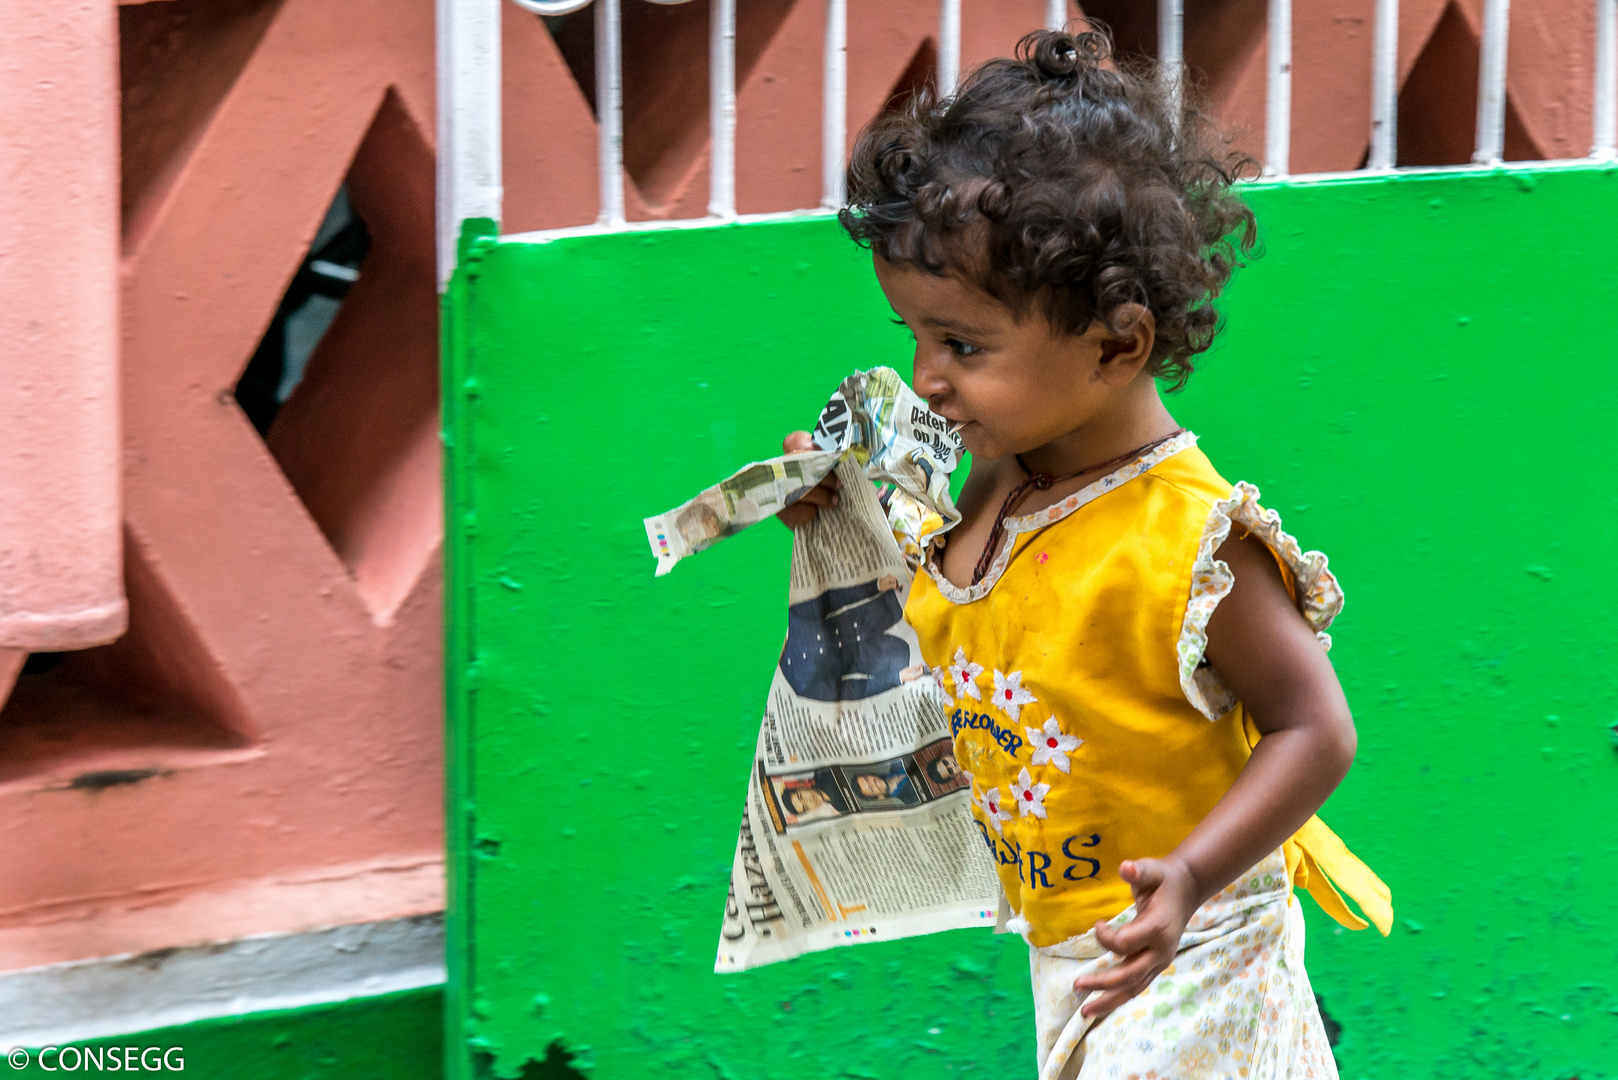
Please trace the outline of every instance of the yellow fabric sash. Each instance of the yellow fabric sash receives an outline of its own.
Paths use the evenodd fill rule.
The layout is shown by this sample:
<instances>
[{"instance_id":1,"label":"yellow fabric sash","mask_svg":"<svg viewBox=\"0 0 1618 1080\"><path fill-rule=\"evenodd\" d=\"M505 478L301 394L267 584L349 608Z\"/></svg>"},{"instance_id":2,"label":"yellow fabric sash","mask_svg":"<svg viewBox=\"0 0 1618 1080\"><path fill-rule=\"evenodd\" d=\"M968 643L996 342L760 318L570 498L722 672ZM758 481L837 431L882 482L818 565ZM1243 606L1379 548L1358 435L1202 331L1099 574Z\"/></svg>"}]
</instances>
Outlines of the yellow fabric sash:
<instances>
[{"instance_id":1,"label":"yellow fabric sash","mask_svg":"<svg viewBox=\"0 0 1618 1080\"><path fill-rule=\"evenodd\" d=\"M1325 912L1348 929L1361 930L1372 924L1386 937L1391 931L1393 912L1390 889L1367 865L1349 851L1341 839L1315 815L1282 846L1293 886L1307 890ZM1370 924L1353 912L1345 902L1339 888L1351 898L1370 919Z\"/></svg>"}]
</instances>

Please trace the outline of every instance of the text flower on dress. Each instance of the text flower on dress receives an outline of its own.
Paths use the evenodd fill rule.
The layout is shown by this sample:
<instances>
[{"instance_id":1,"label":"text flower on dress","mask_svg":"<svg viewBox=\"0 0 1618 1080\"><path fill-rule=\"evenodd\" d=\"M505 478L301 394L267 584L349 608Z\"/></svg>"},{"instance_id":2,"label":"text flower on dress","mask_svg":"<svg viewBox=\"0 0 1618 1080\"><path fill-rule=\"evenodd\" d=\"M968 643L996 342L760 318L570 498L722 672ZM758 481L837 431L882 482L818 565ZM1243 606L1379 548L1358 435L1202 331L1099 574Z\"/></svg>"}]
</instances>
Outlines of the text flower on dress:
<instances>
[{"instance_id":1,"label":"text flower on dress","mask_svg":"<svg viewBox=\"0 0 1618 1080\"><path fill-rule=\"evenodd\" d=\"M1001 833L1003 829L1003 822L1012 820L1012 815L1003 808L998 787L991 787L980 795L978 801L979 806L989 823L997 833Z\"/></svg>"},{"instance_id":2,"label":"text flower on dress","mask_svg":"<svg viewBox=\"0 0 1618 1080\"><path fill-rule=\"evenodd\" d=\"M1050 763L1064 773L1071 773L1071 764L1067 754L1083 745L1083 740L1075 736L1062 733L1058 719L1053 716L1044 722L1043 729L1029 728L1024 729L1032 749L1031 762L1034 766Z\"/></svg>"},{"instance_id":3,"label":"text flower on dress","mask_svg":"<svg viewBox=\"0 0 1618 1080\"><path fill-rule=\"evenodd\" d=\"M1021 814L1025 816L1031 815L1044 819L1048 816L1043 803L1044 796L1050 791L1050 785L1043 783L1034 784L1026 766L1020 770L1018 778L1010 784L1012 794Z\"/></svg>"},{"instance_id":4,"label":"text flower on dress","mask_svg":"<svg viewBox=\"0 0 1618 1080\"><path fill-rule=\"evenodd\" d=\"M981 695L975 680L985 671L982 666L969 661L962 648L958 647L953 662L948 665L948 671L957 695L970 697L976 700L981 700Z\"/></svg>"},{"instance_id":5,"label":"text flower on dress","mask_svg":"<svg viewBox=\"0 0 1618 1080\"><path fill-rule=\"evenodd\" d=\"M1021 686L1022 672L1016 671L1003 675L997 668L993 672L993 679L995 687L993 703L999 707L1014 721L1018 720L1021 706L1036 703L1036 697Z\"/></svg>"}]
</instances>

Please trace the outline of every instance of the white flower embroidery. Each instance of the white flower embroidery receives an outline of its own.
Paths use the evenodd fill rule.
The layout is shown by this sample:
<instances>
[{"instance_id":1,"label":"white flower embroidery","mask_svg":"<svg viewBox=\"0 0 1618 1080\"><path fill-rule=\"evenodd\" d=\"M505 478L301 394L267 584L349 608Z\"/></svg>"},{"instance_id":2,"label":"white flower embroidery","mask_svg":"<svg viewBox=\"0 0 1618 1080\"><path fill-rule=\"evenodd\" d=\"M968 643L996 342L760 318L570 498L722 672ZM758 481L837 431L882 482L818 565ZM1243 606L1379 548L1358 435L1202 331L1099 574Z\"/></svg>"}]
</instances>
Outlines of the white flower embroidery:
<instances>
[{"instance_id":1,"label":"white flower embroidery","mask_svg":"<svg viewBox=\"0 0 1618 1080\"><path fill-rule=\"evenodd\" d=\"M981 694L975 681L984 671L983 667L968 660L962 648L958 647L953 661L947 669L956 689L956 695L969 696L974 699L981 700Z\"/></svg>"},{"instance_id":2,"label":"white flower embroidery","mask_svg":"<svg viewBox=\"0 0 1618 1080\"><path fill-rule=\"evenodd\" d=\"M1067 755L1083 744L1083 740L1075 736L1062 733L1057 719L1053 716L1046 721L1042 729L1024 728L1029 743L1033 748L1031 759L1032 765L1052 764L1064 773L1070 773L1070 760Z\"/></svg>"},{"instance_id":3,"label":"white flower embroidery","mask_svg":"<svg viewBox=\"0 0 1618 1080\"><path fill-rule=\"evenodd\" d=\"M1021 706L1037 702L1036 696L1021 686L1022 674L1019 670L1005 676L996 668L992 674L995 687L993 701L1014 721L1018 720Z\"/></svg>"},{"instance_id":4,"label":"white flower embroidery","mask_svg":"<svg viewBox=\"0 0 1618 1080\"><path fill-rule=\"evenodd\" d=\"M989 823L997 833L1003 833L1002 822L1012 820L1012 815L1005 810L1000 800L1000 795L998 787L991 787L980 795L978 800L979 806Z\"/></svg>"},{"instance_id":5,"label":"white flower embroidery","mask_svg":"<svg viewBox=\"0 0 1618 1080\"><path fill-rule=\"evenodd\" d=\"M1034 784L1027 768L1023 766L1016 781L1011 782L1011 790L1020 813L1027 815L1031 814L1042 819L1048 817L1042 800L1050 789L1050 785L1044 783Z\"/></svg>"},{"instance_id":6,"label":"white flower embroidery","mask_svg":"<svg viewBox=\"0 0 1618 1080\"><path fill-rule=\"evenodd\" d=\"M954 699L945 688L944 681L946 671L942 668L932 668L928 676L941 702L946 708L954 706Z\"/></svg>"}]
</instances>

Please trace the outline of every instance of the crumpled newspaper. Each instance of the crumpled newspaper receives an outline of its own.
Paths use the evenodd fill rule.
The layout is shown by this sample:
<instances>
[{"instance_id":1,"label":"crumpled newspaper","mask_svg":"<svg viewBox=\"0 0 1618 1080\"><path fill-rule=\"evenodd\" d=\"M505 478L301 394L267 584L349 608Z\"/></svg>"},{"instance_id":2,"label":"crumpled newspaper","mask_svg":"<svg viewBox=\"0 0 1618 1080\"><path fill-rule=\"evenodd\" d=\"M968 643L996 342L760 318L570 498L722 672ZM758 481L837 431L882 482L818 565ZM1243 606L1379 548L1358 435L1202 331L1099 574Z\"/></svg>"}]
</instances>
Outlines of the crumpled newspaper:
<instances>
[{"instance_id":1,"label":"crumpled newspaper","mask_svg":"<svg viewBox=\"0 0 1618 1080\"><path fill-rule=\"evenodd\" d=\"M644 520L659 577L669 572L680 559L705 549L755 523L772 516L804 496L846 457L854 459L873 483L894 485L887 499L889 524L908 561L916 565L931 538L952 528L961 520L950 493L950 476L961 460L963 445L948 421L936 415L893 368L880 367L851 374L830 398L811 433L817 449L754 462L678 507Z\"/></svg>"}]
</instances>

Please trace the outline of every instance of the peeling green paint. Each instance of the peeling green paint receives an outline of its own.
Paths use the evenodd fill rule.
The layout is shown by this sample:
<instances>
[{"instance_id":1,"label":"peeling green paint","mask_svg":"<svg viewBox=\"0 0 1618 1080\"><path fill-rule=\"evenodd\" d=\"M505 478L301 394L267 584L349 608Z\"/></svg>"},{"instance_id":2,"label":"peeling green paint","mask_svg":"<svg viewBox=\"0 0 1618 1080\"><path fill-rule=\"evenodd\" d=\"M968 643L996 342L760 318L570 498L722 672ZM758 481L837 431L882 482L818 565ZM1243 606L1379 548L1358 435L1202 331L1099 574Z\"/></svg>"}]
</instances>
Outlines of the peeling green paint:
<instances>
[{"instance_id":1,"label":"peeling green paint","mask_svg":"<svg viewBox=\"0 0 1618 1080\"><path fill-rule=\"evenodd\" d=\"M850 368L909 361L864 259L825 217L480 246L451 289L445 307L452 865L449 1075L515 1077L560 1039L579 1070L603 1077L996 1077L1025 1074L1033 1060L1025 955L1019 942L974 931L845 950L724 979L710 971L748 763L781 627L789 539L784 529L755 528L654 583L639 519L778 446ZM1615 599L1618 505L1605 455L1617 444L1618 389L1605 374L1618 351L1618 171L1588 166L1304 183L1253 188L1267 254L1239 275L1224 304L1230 329L1173 407L1229 477L1253 480L1304 543L1328 552L1349 594L1333 654L1361 724L1361 760L1323 815L1392 886L1401 922L1390 940L1339 932L1308 903L1311 975L1340 1031L1345 1077L1606 1077L1618 1075L1618 765L1613 641L1601 618Z\"/></svg>"}]
</instances>

